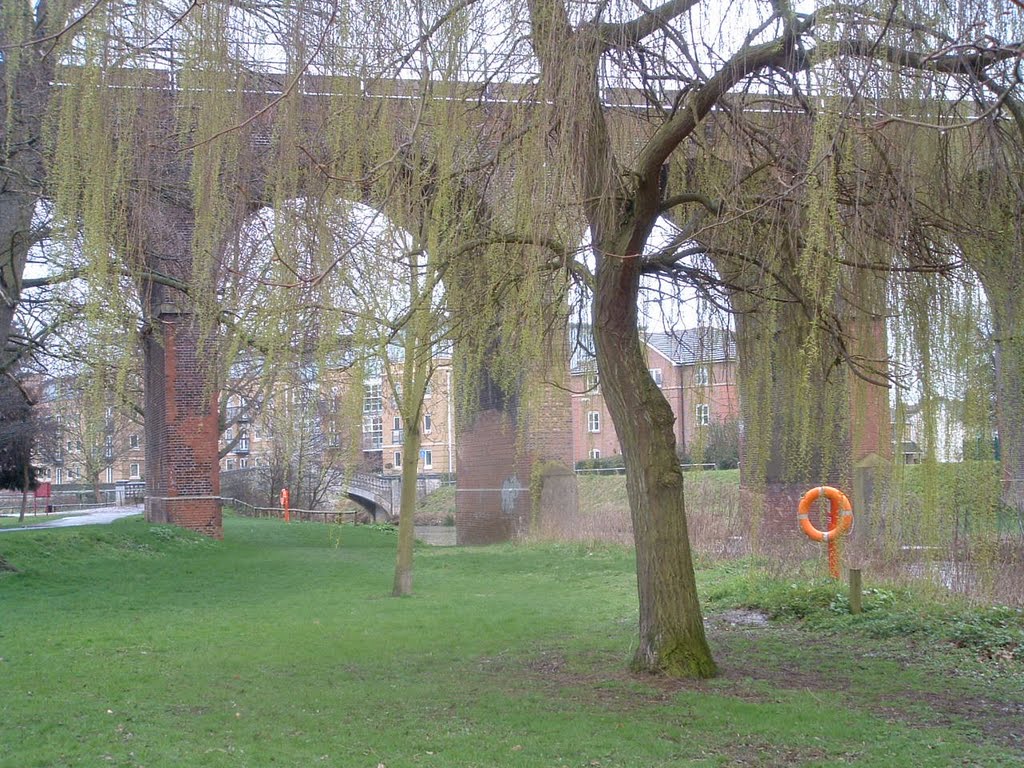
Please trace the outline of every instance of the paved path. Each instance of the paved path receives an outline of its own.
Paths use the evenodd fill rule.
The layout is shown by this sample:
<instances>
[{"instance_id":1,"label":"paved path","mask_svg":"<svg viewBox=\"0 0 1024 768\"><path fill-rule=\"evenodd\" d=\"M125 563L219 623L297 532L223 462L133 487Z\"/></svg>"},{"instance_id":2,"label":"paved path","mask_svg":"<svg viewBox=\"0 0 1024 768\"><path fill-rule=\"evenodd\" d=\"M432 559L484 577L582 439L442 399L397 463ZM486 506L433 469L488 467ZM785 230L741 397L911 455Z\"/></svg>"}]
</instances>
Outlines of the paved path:
<instances>
[{"instance_id":1,"label":"paved path","mask_svg":"<svg viewBox=\"0 0 1024 768\"><path fill-rule=\"evenodd\" d=\"M69 513L69 516L40 523L18 527L6 528L0 528L0 533L12 531L71 527L95 524L106 524L118 519L143 513L143 508L140 504L133 506L119 506L101 507ZM26 520L31 519L26 515Z\"/></svg>"}]
</instances>

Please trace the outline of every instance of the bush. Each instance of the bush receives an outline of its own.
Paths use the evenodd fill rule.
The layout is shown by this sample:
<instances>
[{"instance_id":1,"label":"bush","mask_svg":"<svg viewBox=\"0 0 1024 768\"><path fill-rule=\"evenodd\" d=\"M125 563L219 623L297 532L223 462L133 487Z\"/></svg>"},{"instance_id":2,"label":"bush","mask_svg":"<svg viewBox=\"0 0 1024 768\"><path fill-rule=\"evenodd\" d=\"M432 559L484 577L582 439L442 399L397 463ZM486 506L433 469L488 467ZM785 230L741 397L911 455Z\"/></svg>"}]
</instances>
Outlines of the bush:
<instances>
[{"instance_id":1,"label":"bush","mask_svg":"<svg viewBox=\"0 0 1024 768\"><path fill-rule=\"evenodd\" d=\"M707 426L703 462L715 464L717 469L736 469L739 465L739 428L738 421L733 421L715 423Z\"/></svg>"}]
</instances>

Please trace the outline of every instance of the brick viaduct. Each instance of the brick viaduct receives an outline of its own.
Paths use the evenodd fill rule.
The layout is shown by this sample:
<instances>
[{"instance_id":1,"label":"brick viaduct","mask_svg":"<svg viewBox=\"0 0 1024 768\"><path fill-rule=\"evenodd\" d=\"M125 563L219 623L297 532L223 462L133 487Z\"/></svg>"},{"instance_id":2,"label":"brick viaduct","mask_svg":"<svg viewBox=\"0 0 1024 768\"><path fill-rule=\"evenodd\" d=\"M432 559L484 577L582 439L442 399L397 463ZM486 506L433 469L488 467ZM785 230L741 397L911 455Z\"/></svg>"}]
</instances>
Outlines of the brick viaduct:
<instances>
[{"instance_id":1,"label":"brick viaduct","mask_svg":"<svg viewBox=\"0 0 1024 768\"><path fill-rule=\"evenodd\" d=\"M147 520L185 526L219 538L222 534L219 480L217 390L210 361L217 351L214 337L198 319L190 297L173 286L193 279L193 237L195 218L189 184L191 153L169 145L180 92L166 76L155 72L138 109L149 110L132 136L118 138L136 143L137 178L148 180L128 192L129 228L128 259L170 280L144 279L139 283L149 330L144 335ZM539 508L566 509L576 505L572 468L571 409L566 391L549 387L526 408L520 407L519 397L499 392L484 376L476 415L459 431L457 532L459 543L487 543L527 533ZM338 108L337 93L349 93L355 109L375 109L394 123L394 150L400 152L415 111L416 83L406 82L363 83L351 79L341 86L308 77L297 90L305 119L314 128L305 132L308 150L300 156L298 194L322 195L327 185L315 157L329 151L314 129L328 110ZM235 166L225 171L238 195L230 202L236 227L269 202L267 174L274 162L274 100L282 95L262 83L246 95L251 119L234 129L243 137ZM485 101L483 85L468 85L448 100L479 105ZM392 212L368 190L364 200L412 231L416 223L403 220L410 212ZM468 178L466 194L478 195L482 206L499 204L492 177L488 189L475 188ZM635 143L641 123L632 124L628 107L618 130L626 143ZM887 397L882 389L869 408L888 426ZM501 124L501 98L494 107L483 106L479 120ZM430 191L422 188L410 196L429 201ZM563 350L553 350L554 359L568 360Z\"/></svg>"}]
</instances>

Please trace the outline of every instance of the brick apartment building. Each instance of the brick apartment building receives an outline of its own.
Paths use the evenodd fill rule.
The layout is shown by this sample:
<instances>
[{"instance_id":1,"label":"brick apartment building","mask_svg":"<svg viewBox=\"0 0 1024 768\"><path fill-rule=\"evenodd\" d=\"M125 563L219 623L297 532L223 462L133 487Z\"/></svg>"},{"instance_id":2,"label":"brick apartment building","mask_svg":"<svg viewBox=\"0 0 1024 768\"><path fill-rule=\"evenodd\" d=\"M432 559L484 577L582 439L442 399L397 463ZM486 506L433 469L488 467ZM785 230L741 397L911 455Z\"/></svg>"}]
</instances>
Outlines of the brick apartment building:
<instances>
[{"instance_id":1,"label":"brick apartment building","mask_svg":"<svg viewBox=\"0 0 1024 768\"><path fill-rule=\"evenodd\" d=\"M36 446L34 462L39 468L39 479L58 485L110 484L120 481L141 481L145 471L145 454L144 431L139 414L110 393L103 398L85 391L75 377L51 378L35 376L26 384L36 401L41 430Z\"/></svg>"},{"instance_id":2,"label":"brick apartment building","mask_svg":"<svg viewBox=\"0 0 1024 768\"><path fill-rule=\"evenodd\" d=\"M323 376L279 386L266 403L256 404L238 394L226 395L225 429L220 438L221 470L227 472L256 468L266 465L275 449L275 437L280 437L282 431L298 429L304 432L303 437L315 449L334 454L338 463L358 459L362 469L400 475L405 428L395 396L385 377L378 374L367 376L363 382L358 416L349 406L352 383L349 370L326 370ZM418 470L420 474L455 472L455 438L451 364L449 358L440 358L427 387L421 419L421 444ZM399 364L393 372L401 375Z\"/></svg>"},{"instance_id":3,"label":"brick apartment building","mask_svg":"<svg viewBox=\"0 0 1024 768\"><path fill-rule=\"evenodd\" d=\"M648 368L654 381L661 389L673 409L677 445L689 452L697 445L703 427L738 420L740 416L739 393L736 378L736 347L732 334L721 329L702 327L670 333L648 333L645 337ZM580 329L571 362L570 385L572 395L573 449L574 461L615 457L622 452L601 388L588 330Z\"/></svg>"},{"instance_id":4,"label":"brick apartment building","mask_svg":"<svg viewBox=\"0 0 1024 768\"><path fill-rule=\"evenodd\" d=\"M311 373L292 390L281 384L263 403L231 391L222 395L224 429L220 438L220 470L226 472L258 468L270 461L283 412L291 427L299 418L306 420L309 432L343 462L358 454L363 468L390 474L400 474L405 427L386 377L372 374L363 380L361 402L351 409L344 405L352 374L340 368L320 376ZM646 338L648 365L653 379L662 388L676 415L676 443L690 450L704 426L739 419L735 342L729 332L701 327L673 333L649 333ZM100 416L99 431L82 423L86 415L72 385L54 380L39 384L47 389L40 401L59 433L50 441L51 448L36 458L45 478L56 484L92 482L85 476L84 443L74 435L90 433L101 454L100 484L145 478L145 440L142 425L111 405ZM617 456L621 449L602 394L593 356L585 344L576 344L570 363L569 378L573 461ZM439 359L426 393L421 424L422 439L418 471L422 474L454 474L456 470L457 439L451 361L448 357Z\"/></svg>"}]
</instances>

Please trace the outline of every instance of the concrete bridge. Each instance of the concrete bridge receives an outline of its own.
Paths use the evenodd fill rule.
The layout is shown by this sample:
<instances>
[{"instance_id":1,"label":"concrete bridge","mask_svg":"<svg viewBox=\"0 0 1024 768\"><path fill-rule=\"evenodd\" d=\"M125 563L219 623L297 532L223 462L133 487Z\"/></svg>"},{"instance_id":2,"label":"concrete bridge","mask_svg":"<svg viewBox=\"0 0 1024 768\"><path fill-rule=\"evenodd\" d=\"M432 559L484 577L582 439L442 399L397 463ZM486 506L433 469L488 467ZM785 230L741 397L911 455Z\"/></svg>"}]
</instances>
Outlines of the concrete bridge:
<instances>
[{"instance_id":1,"label":"concrete bridge","mask_svg":"<svg viewBox=\"0 0 1024 768\"><path fill-rule=\"evenodd\" d=\"M381 514L385 518L389 518L398 514L400 508L401 478L397 476L388 476L362 472L354 474L347 478L341 490L349 498L367 510L376 521Z\"/></svg>"}]
</instances>

